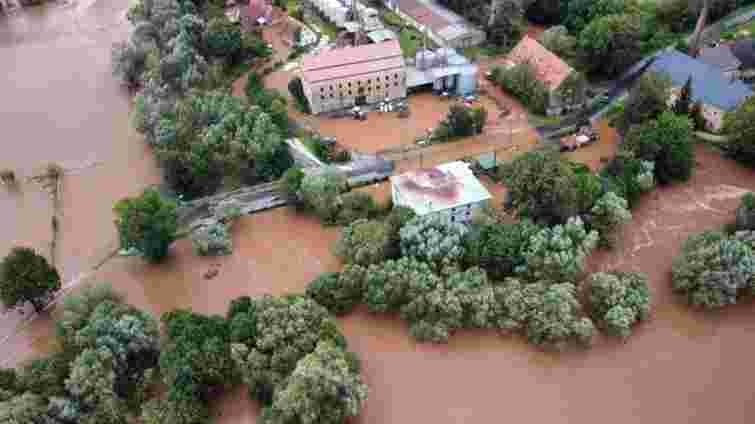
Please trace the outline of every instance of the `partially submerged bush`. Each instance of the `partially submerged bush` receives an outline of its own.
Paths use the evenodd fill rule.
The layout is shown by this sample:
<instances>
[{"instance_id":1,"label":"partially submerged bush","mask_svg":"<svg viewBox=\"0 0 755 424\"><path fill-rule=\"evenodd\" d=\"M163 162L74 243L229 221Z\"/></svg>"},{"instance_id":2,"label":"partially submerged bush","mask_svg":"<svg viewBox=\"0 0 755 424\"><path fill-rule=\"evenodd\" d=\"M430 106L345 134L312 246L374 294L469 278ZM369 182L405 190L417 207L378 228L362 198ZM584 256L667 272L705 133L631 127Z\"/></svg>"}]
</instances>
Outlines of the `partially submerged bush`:
<instances>
[{"instance_id":1,"label":"partially submerged bush","mask_svg":"<svg viewBox=\"0 0 755 424\"><path fill-rule=\"evenodd\" d=\"M720 232L708 231L690 236L683 244L681 254L674 259L672 267L672 286L675 292L683 294L687 302L694 306L702 306L706 308L714 308L736 303L741 291L745 289L752 290L755 279L755 257L751 246L748 242L728 238ZM746 239L747 233L738 233L738 238Z\"/></svg>"},{"instance_id":2,"label":"partially submerged bush","mask_svg":"<svg viewBox=\"0 0 755 424\"><path fill-rule=\"evenodd\" d=\"M305 206L312 210L325 224L336 224L340 208L339 201L339 195L347 190L346 178L334 169L327 169L319 174L306 176L302 179L299 192Z\"/></svg>"},{"instance_id":3,"label":"partially submerged bush","mask_svg":"<svg viewBox=\"0 0 755 424\"><path fill-rule=\"evenodd\" d=\"M339 224L346 225L360 219L369 219L375 217L378 211L378 206L370 194L357 191L353 191L340 196L340 202L341 206L338 217Z\"/></svg>"},{"instance_id":4,"label":"partially submerged bush","mask_svg":"<svg viewBox=\"0 0 755 424\"><path fill-rule=\"evenodd\" d=\"M27 302L32 304L36 312L41 312L46 305L51 301L53 296L61 287L60 275L55 267L49 264L46 258L36 253L33 249L22 247L14 247L0 263L0 301L8 308L23 308Z\"/></svg>"},{"instance_id":5,"label":"partially submerged bush","mask_svg":"<svg viewBox=\"0 0 755 424\"><path fill-rule=\"evenodd\" d=\"M233 250L231 237L227 225L216 221L214 221L206 225L202 225L191 233L191 238L192 244L197 255L202 256L209 256L230 255Z\"/></svg>"},{"instance_id":6,"label":"partially submerged bush","mask_svg":"<svg viewBox=\"0 0 755 424\"><path fill-rule=\"evenodd\" d=\"M650 311L650 296L647 284L647 276L641 273L631 272L602 272L591 275L589 280L588 291L591 312L594 320L604 327L608 333L615 336L626 337L631 335L633 324L648 319Z\"/></svg>"},{"instance_id":7,"label":"partially submerged bush","mask_svg":"<svg viewBox=\"0 0 755 424\"><path fill-rule=\"evenodd\" d=\"M496 280L500 280L513 274L517 268L525 265L526 261L524 255L531 237L541 229L526 219L512 224L499 224L494 222L472 228L465 241L466 251L465 262L467 266L478 266L485 270L490 277Z\"/></svg>"},{"instance_id":8,"label":"partially submerged bush","mask_svg":"<svg viewBox=\"0 0 755 424\"><path fill-rule=\"evenodd\" d=\"M736 211L736 231L751 231L755 230L755 195L750 192L742 196L740 204Z\"/></svg>"},{"instance_id":9,"label":"partially submerged bush","mask_svg":"<svg viewBox=\"0 0 755 424\"><path fill-rule=\"evenodd\" d=\"M410 257L404 257L397 260L389 260L379 265L371 265L367 272L365 282L365 293L364 300L371 312L383 312L396 311L416 298L428 288L437 286L439 280L430 267L425 263Z\"/></svg>"}]
</instances>

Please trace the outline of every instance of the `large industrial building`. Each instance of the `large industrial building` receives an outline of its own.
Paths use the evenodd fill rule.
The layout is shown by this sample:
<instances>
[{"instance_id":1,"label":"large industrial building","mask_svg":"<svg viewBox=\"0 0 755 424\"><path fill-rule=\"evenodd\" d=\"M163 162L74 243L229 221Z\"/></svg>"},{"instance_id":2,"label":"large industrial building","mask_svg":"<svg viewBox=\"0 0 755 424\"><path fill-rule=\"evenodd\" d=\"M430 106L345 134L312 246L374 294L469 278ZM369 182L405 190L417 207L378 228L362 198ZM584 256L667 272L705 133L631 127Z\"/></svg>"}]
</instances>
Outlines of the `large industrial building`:
<instances>
[{"instance_id":1,"label":"large industrial building","mask_svg":"<svg viewBox=\"0 0 755 424\"><path fill-rule=\"evenodd\" d=\"M398 41L392 40L386 42L329 50L304 57L302 61L302 78L303 88L313 114L348 108L357 105L372 104L388 99L392 100L406 97L407 91L406 67L403 55Z\"/></svg>"},{"instance_id":2,"label":"large industrial building","mask_svg":"<svg viewBox=\"0 0 755 424\"><path fill-rule=\"evenodd\" d=\"M477 91L478 73L478 66L472 63L465 57L452 48L442 48L435 51L424 49L418 51L414 61L414 66L407 67L407 84L408 88L432 87L434 92L445 92L451 95L467 95Z\"/></svg>"}]
</instances>

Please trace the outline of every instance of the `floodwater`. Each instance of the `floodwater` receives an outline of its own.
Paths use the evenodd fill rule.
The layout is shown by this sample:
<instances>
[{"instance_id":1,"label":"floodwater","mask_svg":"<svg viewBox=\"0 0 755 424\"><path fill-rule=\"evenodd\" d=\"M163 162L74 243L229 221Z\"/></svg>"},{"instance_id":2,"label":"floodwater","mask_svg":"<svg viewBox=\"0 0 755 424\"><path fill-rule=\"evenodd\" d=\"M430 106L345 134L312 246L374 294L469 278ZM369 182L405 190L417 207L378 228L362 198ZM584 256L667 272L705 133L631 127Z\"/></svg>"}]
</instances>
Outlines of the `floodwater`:
<instances>
[{"instance_id":1,"label":"floodwater","mask_svg":"<svg viewBox=\"0 0 755 424\"><path fill-rule=\"evenodd\" d=\"M416 344L408 335L405 324L394 316L370 315L360 310L339 321L352 349L360 354L371 393L362 416L354 422L372 424L426 422L441 424L514 422L653 423L751 423L755 414L755 391L749 371L755 340L755 312L751 303L712 313L693 311L678 303L669 290L669 267L681 241L690 234L728 222L742 192L755 189L755 174L700 148L697 173L689 183L662 188L644 198L616 251L599 253L592 259L592 269L642 270L649 274L654 306L652 320L640 326L626 344L601 338L590 352L541 353L517 337L503 337L492 332L464 331L454 335L448 345ZM97 165L79 171L64 180L62 236L58 254L63 274L68 279L85 270L115 240L110 208L115 200L159 179L150 154L127 124L128 99L109 75L109 45L122 36L124 0L69 6L52 6L0 21L0 73L7 77L0 81L3 152L0 167L10 167L27 177L47 161L57 161L73 169L96 161ZM157 315L177 307L192 308L200 312L224 314L230 299L245 294L300 292L319 272L337 270L340 265L330 250L339 230L321 227L316 220L283 208L242 218L234 229L234 255L218 258L196 258L187 240L176 243L166 264L148 265L136 258L117 258L108 263L87 280L106 280L125 293L128 301ZM0 254L18 242L44 249L49 237L50 200L31 184L23 184L19 193L0 192ZM50 350L51 322L43 318L14 338L0 342L0 358L6 366ZM215 404L222 424L254 423L258 410L240 388Z\"/></svg>"}]
</instances>

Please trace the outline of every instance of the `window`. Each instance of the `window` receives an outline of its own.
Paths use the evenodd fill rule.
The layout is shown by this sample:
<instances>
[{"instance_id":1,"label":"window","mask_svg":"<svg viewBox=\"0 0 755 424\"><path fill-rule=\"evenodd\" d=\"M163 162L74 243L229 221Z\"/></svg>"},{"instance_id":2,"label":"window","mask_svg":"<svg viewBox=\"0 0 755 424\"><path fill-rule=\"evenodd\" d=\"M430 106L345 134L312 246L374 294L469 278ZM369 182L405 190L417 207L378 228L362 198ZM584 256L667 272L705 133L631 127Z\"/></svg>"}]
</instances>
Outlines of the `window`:
<instances>
[{"instance_id":1,"label":"window","mask_svg":"<svg viewBox=\"0 0 755 424\"><path fill-rule=\"evenodd\" d=\"M321 100L325 100L325 96L323 95L319 96L321 97Z\"/></svg>"},{"instance_id":2,"label":"window","mask_svg":"<svg viewBox=\"0 0 755 424\"><path fill-rule=\"evenodd\" d=\"M394 86L397 87L398 87L399 83L398 85L398 82L394 82Z\"/></svg>"},{"instance_id":3,"label":"window","mask_svg":"<svg viewBox=\"0 0 755 424\"><path fill-rule=\"evenodd\" d=\"M398 79L398 73L395 73L394 75L394 79Z\"/></svg>"},{"instance_id":4,"label":"window","mask_svg":"<svg viewBox=\"0 0 755 424\"><path fill-rule=\"evenodd\" d=\"M320 87L320 91L323 92L324 92L325 88L324 87Z\"/></svg>"},{"instance_id":5,"label":"window","mask_svg":"<svg viewBox=\"0 0 755 424\"><path fill-rule=\"evenodd\" d=\"M352 96L352 92L350 89L348 92L349 97L350 96Z\"/></svg>"},{"instance_id":6,"label":"window","mask_svg":"<svg viewBox=\"0 0 755 424\"><path fill-rule=\"evenodd\" d=\"M338 83L338 87L341 88L342 88L342 83Z\"/></svg>"},{"instance_id":7,"label":"window","mask_svg":"<svg viewBox=\"0 0 755 424\"><path fill-rule=\"evenodd\" d=\"M348 83L349 88L350 87L352 86L352 82L350 80Z\"/></svg>"},{"instance_id":8,"label":"window","mask_svg":"<svg viewBox=\"0 0 755 424\"><path fill-rule=\"evenodd\" d=\"M387 81L389 80L389 76L386 75L385 78L386 82Z\"/></svg>"}]
</instances>

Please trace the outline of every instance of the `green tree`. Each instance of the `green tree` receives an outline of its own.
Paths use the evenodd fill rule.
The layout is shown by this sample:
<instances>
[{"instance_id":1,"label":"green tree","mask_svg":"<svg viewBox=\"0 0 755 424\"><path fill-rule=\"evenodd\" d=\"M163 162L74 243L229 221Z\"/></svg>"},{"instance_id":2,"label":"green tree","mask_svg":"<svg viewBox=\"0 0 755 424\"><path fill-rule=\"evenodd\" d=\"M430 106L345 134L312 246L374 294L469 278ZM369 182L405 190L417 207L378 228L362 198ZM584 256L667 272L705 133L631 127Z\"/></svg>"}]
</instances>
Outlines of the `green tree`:
<instances>
[{"instance_id":1,"label":"green tree","mask_svg":"<svg viewBox=\"0 0 755 424\"><path fill-rule=\"evenodd\" d=\"M524 253L525 265L517 270L521 273L528 276L533 281L544 281L553 283L566 282L576 282L584 270L585 260L596 246L598 239L598 233L594 230L588 232L580 218L576 217L568 220L566 224L543 228L532 236L527 245L527 249Z\"/></svg>"},{"instance_id":2,"label":"green tree","mask_svg":"<svg viewBox=\"0 0 755 424\"><path fill-rule=\"evenodd\" d=\"M559 25L547 29L538 36L537 41L547 49L561 58L568 63L573 65L576 64L576 48L577 42L576 37L572 36L563 25Z\"/></svg>"},{"instance_id":3,"label":"green tree","mask_svg":"<svg viewBox=\"0 0 755 424\"><path fill-rule=\"evenodd\" d=\"M41 312L61 286L60 277L56 269L48 263L45 258L37 254L31 249L23 247L14 247L8 255L0 263L0 299L7 308L20 308L27 302L32 304L36 312Z\"/></svg>"},{"instance_id":4,"label":"green tree","mask_svg":"<svg viewBox=\"0 0 755 424\"><path fill-rule=\"evenodd\" d=\"M156 262L167 256L169 247L176 238L178 228L176 207L175 203L162 197L156 189L146 189L140 197L122 199L116 203L114 210L116 217L115 223L119 233L121 248L126 249L135 249L148 260Z\"/></svg>"},{"instance_id":5,"label":"green tree","mask_svg":"<svg viewBox=\"0 0 755 424\"><path fill-rule=\"evenodd\" d=\"M573 167L568 161L564 160L555 149L541 149L518 155L515 159L499 169L499 176L509 190L509 195L514 208L523 216L531 218L538 223L554 224L566 222L568 218L577 214L579 209L578 195L575 182L576 178Z\"/></svg>"},{"instance_id":6,"label":"green tree","mask_svg":"<svg viewBox=\"0 0 755 424\"><path fill-rule=\"evenodd\" d=\"M579 61L587 72L615 77L639 60L641 56L640 45L641 41L640 34L640 21L638 15L624 14L613 14L596 19L588 24L578 36L578 51Z\"/></svg>"},{"instance_id":7,"label":"green tree","mask_svg":"<svg viewBox=\"0 0 755 424\"><path fill-rule=\"evenodd\" d=\"M569 0L566 8L567 12L564 21L565 26L573 33L579 33L590 23L596 19L611 15L636 12L637 5L631 0Z\"/></svg>"},{"instance_id":8,"label":"green tree","mask_svg":"<svg viewBox=\"0 0 755 424\"><path fill-rule=\"evenodd\" d=\"M635 323L648 319L650 311L650 294L647 285L647 277L644 273L628 272L600 272L591 275L589 279L588 292L591 312L594 320L604 327L609 334L626 338L631 335L631 328Z\"/></svg>"},{"instance_id":9,"label":"green tree","mask_svg":"<svg viewBox=\"0 0 755 424\"><path fill-rule=\"evenodd\" d=\"M308 100L304 92L302 80L298 77L294 77L288 84L288 89L291 95L294 99L299 108L302 112L307 114L311 113L310 105Z\"/></svg>"},{"instance_id":10,"label":"green tree","mask_svg":"<svg viewBox=\"0 0 755 424\"><path fill-rule=\"evenodd\" d=\"M725 115L723 131L727 138L727 140L723 146L726 151L727 155L749 166L755 166L755 96L751 96L733 112Z\"/></svg>"},{"instance_id":11,"label":"green tree","mask_svg":"<svg viewBox=\"0 0 755 424\"><path fill-rule=\"evenodd\" d=\"M306 289L306 294L335 315L342 315L350 312L362 300L364 288L365 268L359 265L347 265L341 273L325 273L321 274L315 279L309 283Z\"/></svg>"},{"instance_id":12,"label":"green tree","mask_svg":"<svg viewBox=\"0 0 755 424\"><path fill-rule=\"evenodd\" d=\"M387 257L390 240L387 225L381 221L358 219L343 229L340 236L335 245L335 253L347 263L366 266L383 262Z\"/></svg>"},{"instance_id":13,"label":"green tree","mask_svg":"<svg viewBox=\"0 0 755 424\"><path fill-rule=\"evenodd\" d=\"M324 223L331 224L336 224L340 208L339 197L347 188L346 180L344 176L334 168L328 168L318 174L306 175L301 182L299 193L303 203L306 207L312 210Z\"/></svg>"},{"instance_id":14,"label":"green tree","mask_svg":"<svg viewBox=\"0 0 755 424\"><path fill-rule=\"evenodd\" d=\"M206 43L207 55L224 59L228 63L234 63L238 57L242 47L242 35L240 27L236 24L232 23L227 17L223 16L211 19L208 23L204 38Z\"/></svg>"},{"instance_id":15,"label":"green tree","mask_svg":"<svg viewBox=\"0 0 755 424\"><path fill-rule=\"evenodd\" d=\"M339 213L338 222L343 225L348 225L358 220L374 218L380 209L372 196L368 193L357 191L353 191L340 196L340 203L341 205Z\"/></svg>"},{"instance_id":16,"label":"green tree","mask_svg":"<svg viewBox=\"0 0 755 424\"><path fill-rule=\"evenodd\" d=\"M646 72L633 86L630 90L624 105L623 113L613 123L623 135L629 130L631 126L644 123L650 120L655 119L662 113L668 109L667 102L670 96L671 84L671 80L666 75L653 72Z\"/></svg>"},{"instance_id":17,"label":"green tree","mask_svg":"<svg viewBox=\"0 0 755 424\"><path fill-rule=\"evenodd\" d=\"M373 265L368 268L365 281L365 302L371 312L386 312L399 310L429 288L437 286L439 279L430 267L425 263L410 257L404 257L397 260L390 260L378 265Z\"/></svg>"},{"instance_id":18,"label":"green tree","mask_svg":"<svg viewBox=\"0 0 755 424\"><path fill-rule=\"evenodd\" d=\"M414 218L400 230L400 243L402 252L404 256L415 258L432 265L439 271L447 267L456 267L464 256L465 252L463 240L468 230L464 224L452 222L450 218L443 216L426 216Z\"/></svg>"},{"instance_id":19,"label":"green tree","mask_svg":"<svg viewBox=\"0 0 755 424\"><path fill-rule=\"evenodd\" d=\"M681 89L679 96L675 102L673 108L673 112L680 115L686 116L690 115L692 99L692 77L691 74Z\"/></svg>"},{"instance_id":20,"label":"green tree","mask_svg":"<svg viewBox=\"0 0 755 424\"><path fill-rule=\"evenodd\" d=\"M675 292L682 294L690 305L708 308L717 308L736 303L742 289L752 290L755 279L755 257L750 243L727 237L719 232L709 231L692 235L682 244L681 252L672 262L672 287Z\"/></svg>"},{"instance_id":21,"label":"green tree","mask_svg":"<svg viewBox=\"0 0 755 424\"><path fill-rule=\"evenodd\" d=\"M637 157L644 160L655 162L655 175L659 183L664 184L676 181L686 181L691 177L695 163L695 153L692 138L692 126L688 117L675 115L671 112L665 112L656 119L632 128L627 135L623 148L633 153Z\"/></svg>"},{"instance_id":22,"label":"green tree","mask_svg":"<svg viewBox=\"0 0 755 424\"><path fill-rule=\"evenodd\" d=\"M477 266L485 270L490 277L495 280L502 280L506 277L511 276L517 268L526 264L524 254L530 239L540 228L527 220L523 220L516 223L509 224L489 223L472 229L465 240L466 250L465 264L470 267Z\"/></svg>"},{"instance_id":23,"label":"green tree","mask_svg":"<svg viewBox=\"0 0 755 424\"><path fill-rule=\"evenodd\" d=\"M622 197L610 191L600 197L593 207L590 213L590 226L599 233L599 244L605 247L613 247L617 240L619 228L623 225L631 221L632 217L631 213L628 209L628 202Z\"/></svg>"},{"instance_id":24,"label":"green tree","mask_svg":"<svg viewBox=\"0 0 755 424\"><path fill-rule=\"evenodd\" d=\"M44 397L28 392L21 395L13 397L5 401L0 402L0 422L12 424L27 424L25 423L34 424L38 422L48 422L44 421L48 415L48 402Z\"/></svg>"},{"instance_id":25,"label":"green tree","mask_svg":"<svg viewBox=\"0 0 755 424\"><path fill-rule=\"evenodd\" d=\"M276 391L272 407L272 419L266 422L280 424L296 422L303 424L342 424L348 417L357 417L368 394L368 388L362 381L358 371L351 368L347 354L342 348L327 340L318 343L316 349L298 361L296 367L279 391Z\"/></svg>"}]
</instances>

